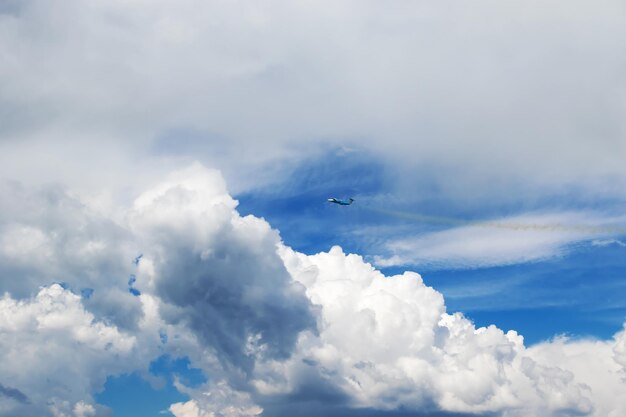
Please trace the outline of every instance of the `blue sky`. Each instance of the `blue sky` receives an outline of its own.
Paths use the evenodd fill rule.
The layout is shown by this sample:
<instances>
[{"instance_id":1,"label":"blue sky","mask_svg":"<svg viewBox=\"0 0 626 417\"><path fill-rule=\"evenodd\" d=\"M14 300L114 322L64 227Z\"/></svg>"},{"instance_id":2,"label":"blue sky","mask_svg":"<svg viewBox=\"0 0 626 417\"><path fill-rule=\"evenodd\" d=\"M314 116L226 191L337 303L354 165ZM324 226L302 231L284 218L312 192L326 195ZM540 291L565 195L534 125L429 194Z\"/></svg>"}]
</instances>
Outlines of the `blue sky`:
<instances>
[{"instance_id":1,"label":"blue sky","mask_svg":"<svg viewBox=\"0 0 626 417\"><path fill-rule=\"evenodd\" d=\"M299 2L272 0L265 2L176 1L26 0L0 3L0 271L0 417L35 415L46 417L279 417L296 415L355 416L477 416L512 417L581 415L595 417L626 414L626 301L626 110L624 2L528 1ZM328 197L356 199L350 207L328 204Z\"/></svg>"},{"instance_id":2,"label":"blue sky","mask_svg":"<svg viewBox=\"0 0 626 417\"><path fill-rule=\"evenodd\" d=\"M184 400L186 396L177 391L173 384L173 378L179 378L188 386L193 387L204 383L206 379L201 370L191 366L189 360L185 358L173 358L168 355L162 355L151 363L148 370L149 374L134 373L108 378L103 391L97 395L98 402L105 404L114 410L116 416L124 417L141 415L150 416L163 415L162 411L167 410L170 404Z\"/></svg>"},{"instance_id":3,"label":"blue sky","mask_svg":"<svg viewBox=\"0 0 626 417\"><path fill-rule=\"evenodd\" d=\"M240 202L239 211L264 217L280 231L285 242L297 250L310 254L327 250L338 243L347 251L361 254L372 261L382 248L379 242L400 236L423 234L449 226L423 221L389 217L372 210L381 207L430 216L444 216L464 220L499 218L516 214L515 210L547 211L575 209L614 209L615 203L608 201L585 204L585 197L570 193L547 197L530 205L524 201L508 202L488 201L475 213L437 191L436 172L425 173L426 178L416 180L411 191L394 189L396 173L376 160L376 155L355 151L331 150L318 159L307 161L286 176L287 180L267 188L236 196ZM563 334L575 337L608 338L621 328L626 312L626 305L619 294L624 294L625 248L617 235L601 240L592 235L551 256L534 261L491 266L470 265L466 268L448 267L445 263L432 265L425 263L382 268L389 275L408 269L419 271L427 283L444 293L449 310L463 312L480 326L494 324L503 329L518 329L531 344ZM331 205L325 201L328 196L355 197L357 202L348 208ZM367 228L375 228L373 233L360 233Z\"/></svg>"}]
</instances>

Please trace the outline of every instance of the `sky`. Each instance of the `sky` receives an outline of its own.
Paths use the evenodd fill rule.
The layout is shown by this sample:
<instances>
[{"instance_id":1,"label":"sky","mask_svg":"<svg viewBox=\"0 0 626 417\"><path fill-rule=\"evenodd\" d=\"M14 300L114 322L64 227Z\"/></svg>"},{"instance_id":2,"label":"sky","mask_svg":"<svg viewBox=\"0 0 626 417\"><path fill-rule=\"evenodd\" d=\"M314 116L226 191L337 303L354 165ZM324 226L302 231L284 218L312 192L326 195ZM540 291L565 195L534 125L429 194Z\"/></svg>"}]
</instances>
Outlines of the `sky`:
<instances>
[{"instance_id":1,"label":"sky","mask_svg":"<svg viewBox=\"0 0 626 417\"><path fill-rule=\"evenodd\" d=\"M375 1L67 0L4 0L0 6L0 352L0 417L155 417L350 416L439 417L624 416L626 410L626 132L626 7L622 1ZM349 207L327 203L328 197L355 198Z\"/></svg>"}]
</instances>

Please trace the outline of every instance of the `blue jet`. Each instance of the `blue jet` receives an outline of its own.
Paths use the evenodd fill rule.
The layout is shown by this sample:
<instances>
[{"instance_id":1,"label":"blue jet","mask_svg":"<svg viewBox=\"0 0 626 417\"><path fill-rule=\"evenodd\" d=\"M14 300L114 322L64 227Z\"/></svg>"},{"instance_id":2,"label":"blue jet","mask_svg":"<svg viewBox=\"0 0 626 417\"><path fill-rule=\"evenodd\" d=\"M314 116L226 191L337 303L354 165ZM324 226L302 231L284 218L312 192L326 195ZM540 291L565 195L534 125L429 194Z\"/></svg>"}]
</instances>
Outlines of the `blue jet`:
<instances>
[{"instance_id":1,"label":"blue jet","mask_svg":"<svg viewBox=\"0 0 626 417\"><path fill-rule=\"evenodd\" d=\"M344 200L335 198L328 198L327 202L334 203L340 205L350 205L352 204L354 200L353 198L349 198L348 200Z\"/></svg>"}]
</instances>

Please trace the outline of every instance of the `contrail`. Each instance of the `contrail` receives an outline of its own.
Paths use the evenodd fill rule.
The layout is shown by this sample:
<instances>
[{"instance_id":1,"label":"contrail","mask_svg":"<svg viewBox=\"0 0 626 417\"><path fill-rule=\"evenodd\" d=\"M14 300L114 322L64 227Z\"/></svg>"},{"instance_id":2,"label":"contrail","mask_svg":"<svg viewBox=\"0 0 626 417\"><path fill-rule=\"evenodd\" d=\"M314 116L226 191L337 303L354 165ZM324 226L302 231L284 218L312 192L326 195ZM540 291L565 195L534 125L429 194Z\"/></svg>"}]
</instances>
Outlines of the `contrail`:
<instances>
[{"instance_id":1,"label":"contrail","mask_svg":"<svg viewBox=\"0 0 626 417\"><path fill-rule=\"evenodd\" d=\"M626 234L626 226L618 225L607 225L599 226L553 223L547 223L543 224L517 222L469 220L447 217L426 215L393 210L374 208L369 207L369 210L394 217L426 223L487 228L492 228L522 231L541 231L564 232L573 232L587 234Z\"/></svg>"}]
</instances>

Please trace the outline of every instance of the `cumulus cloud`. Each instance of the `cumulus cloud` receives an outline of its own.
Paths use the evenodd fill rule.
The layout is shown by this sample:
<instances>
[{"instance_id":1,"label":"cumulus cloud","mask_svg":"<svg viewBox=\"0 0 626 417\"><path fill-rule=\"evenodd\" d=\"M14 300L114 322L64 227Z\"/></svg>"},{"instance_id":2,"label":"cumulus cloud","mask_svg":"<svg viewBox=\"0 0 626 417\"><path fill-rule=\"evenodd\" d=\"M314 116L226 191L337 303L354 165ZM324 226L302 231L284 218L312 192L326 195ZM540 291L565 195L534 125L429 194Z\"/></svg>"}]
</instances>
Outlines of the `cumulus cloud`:
<instances>
[{"instance_id":1,"label":"cumulus cloud","mask_svg":"<svg viewBox=\"0 0 626 417\"><path fill-rule=\"evenodd\" d=\"M624 390L624 331L608 341L572 341L560 339L526 348L522 336L513 331L504 332L494 326L477 328L460 313L447 312L443 296L413 272L387 277L357 255L344 253L339 247L314 255L301 254L284 245L266 221L252 216L240 216L219 172L195 165L177 172L140 195L119 222L97 215L67 196L52 198L52 206L65 204L80 226L61 225L45 210L3 220L4 267L19 272L16 266L34 263L33 278L18 287L2 278L6 294L0 302L0 346L5 353L0 360L3 394L0 398L0 415L12 416L36 412L42 415L84 417L101 413L92 396L110 375L146 369L149 362L164 352L187 357L208 376L206 384L192 389L176 381L176 387L191 399L171 406L170 411L178 417L247 417L261 414L265 405L283 404L292 412L309 406L389 412L496 414L501 416L622 415L625 406L616 393ZM68 283L93 261L89 276L95 290L89 298L79 296L72 285L47 284L29 294L49 275L36 256L44 246L52 255L52 272L65 270ZM117 305L105 286L114 285L138 311L132 326L117 325L106 313ZM56 229L71 237L61 242L88 242L99 235L106 254L87 259L82 251L61 251ZM114 280L96 271L101 259L121 265L106 267L121 274ZM16 194L40 202L41 189ZM129 272L135 276L136 298L127 292ZM132 262L141 250L141 262Z\"/></svg>"},{"instance_id":2,"label":"cumulus cloud","mask_svg":"<svg viewBox=\"0 0 626 417\"><path fill-rule=\"evenodd\" d=\"M2 289L20 297L35 295L40 287L61 281L77 292L83 289L91 289L98 297L88 297L90 310L125 328L135 327L142 313L140 306L127 291L127 279L132 266L128 259L137 251L128 231L109 217L91 210L77 197L73 196L63 187L56 185L46 185L39 187L28 187L12 182L0 181L0 193L3 197L0 203L0 272L5 278L2 283Z\"/></svg>"},{"instance_id":3,"label":"cumulus cloud","mask_svg":"<svg viewBox=\"0 0 626 417\"><path fill-rule=\"evenodd\" d=\"M307 379L315 378L344 393L353 407L387 409L442 410L452 412L487 413L510 416L587 414L604 415L602 410L622 410L620 401L609 400L611 391L625 388L620 377L611 376L610 387L603 387L601 380L588 379L569 362L540 354L540 349L525 348L522 337L514 331L504 332L494 326L477 328L459 313L447 314L442 295L424 284L420 276L411 272L387 278L355 255L346 255L336 246L330 252L307 256L283 247L282 254L289 269L307 288L307 293L313 302L322 306L322 318L319 337L305 337L300 340L298 355L280 372L289 376L282 383L282 388L289 391L307 385ZM589 367L596 366L598 374L607 376L619 368L610 351L615 342L565 342L561 340L545 344L585 352ZM277 387L266 387L267 378L262 374L257 382L258 388L269 392ZM605 401L600 410L595 402L600 397Z\"/></svg>"},{"instance_id":4,"label":"cumulus cloud","mask_svg":"<svg viewBox=\"0 0 626 417\"><path fill-rule=\"evenodd\" d=\"M81 417L95 414L91 394L102 388L107 376L127 371L135 365L129 367L130 359L134 359L136 340L134 336L120 332L118 328L98 320L83 307L80 297L56 284L40 289L34 298L17 300L6 294L0 301L0 347L3 353L0 363L0 374L4 380L11 382L12 387L3 389L4 395L18 401L10 406L3 402L2 409L7 415L48 413Z\"/></svg>"},{"instance_id":5,"label":"cumulus cloud","mask_svg":"<svg viewBox=\"0 0 626 417\"><path fill-rule=\"evenodd\" d=\"M195 397L195 399L182 403L178 403L172 404L169 410L175 417L252 417L260 415L264 410L252 402L248 393L233 390L226 382L222 381L221 382L210 384L195 392L187 388L179 386L180 390Z\"/></svg>"},{"instance_id":6,"label":"cumulus cloud","mask_svg":"<svg viewBox=\"0 0 626 417\"><path fill-rule=\"evenodd\" d=\"M25 346L46 346L47 355L39 354L40 360L54 365L57 354L64 357L57 366L51 366L49 382L42 388L42 378L25 380L6 389L14 401L20 391L33 402L33 407L42 407L55 416L92 413L90 395L101 387L107 376L125 371L144 370L152 359L165 352L189 356L214 378L226 378L240 387L231 389L226 381L210 389L243 403L247 395L241 388L259 358L279 360L290 356L299 333L305 329L316 330L314 312L301 284L293 280L276 251L280 236L266 222L253 216L241 217L235 209L237 203L228 194L219 172L195 165L177 173L138 197L120 224L91 210L59 189L32 189L9 183L7 197L13 197L0 218L3 264L5 271L14 273L15 280L3 279L2 285L7 294L1 308L6 327L12 326L13 336L3 340L16 354ZM115 340L102 341L96 347L119 358L117 364L108 363L108 356L91 354L96 348L87 345L87 353L81 350L82 340L75 341L65 333L94 336L80 327L92 323L98 335L126 341L124 353L115 351ZM61 324L48 331L65 343L58 350L40 341L50 336L37 322L48 318ZM61 384L72 374L61 372L62 364L73 366L81 378L75 377L74 384L82 384L82 391ZM134 262L138 247L145 248L146 256L139 262ZM24 309L37 318L18 320ZM48 384L56 389L54 398L46 398ZM93 288L88 297L80 297L86 284ZM0 372L10 382L16 373ZM24 328L17 325L23 321L31 326ZM256 410L253 403L243 408Z\"/></svg>"},{"instance_id":7,"label":"cumulus cloud","mask_svg":"<svg viewBox=\"0 0 626 417\"><path fill-rule=\"evenodd\" d=\"M624 327L624 331L618 333L615 337L616 342L613 351L615 359L618 363L622 365L625 372L626 370L626 324Z\"/></svg>"},{"instance_id":8,"label":"cumulus cloud","mask_svg":"<svg viewBox=\"0 0 626 417\"><path fill-rule=\"evenodd\" d=\"M185 322L209 345L215 348L226 359L248 370L254 362L254 355L248 350L271 357L288 357L300 330L315 328L315 321L303 286L292 280L275 250L279 240L278 234L263 220L250 216L242 217L234 210L236 203L228 194L220 174L196 165L173 176L171 180L143 194L136 200L131 217L131 224L151 251L145 254L152 259L154 292L163 302L162 311L166 319L173 322Z\"/></svg>"},{"instance_id":9,"label":"cumulus cloud","mask_svg":"<svg viewBox=\"0 0 626 417\"><path fill-rule=\"evenodd\" d=\"M626 367L624 361L624 347L625 331L616 334L612 340L606 341L571 341L564 338L558 338L549 342L545 342L529 348L529 353L539 362L556 364L568 373L571 380L577 380L584 384L593 409L592 415L615 417L623 415L626 411L626 400L622 394L626 383Z\"/></svg>"}]
</instances>

